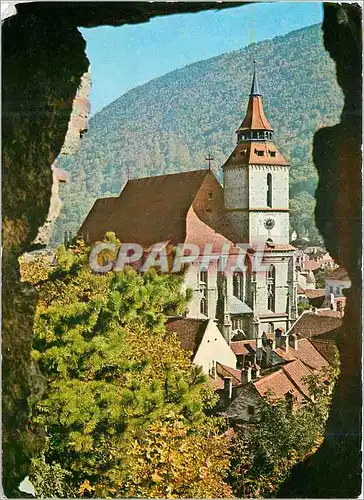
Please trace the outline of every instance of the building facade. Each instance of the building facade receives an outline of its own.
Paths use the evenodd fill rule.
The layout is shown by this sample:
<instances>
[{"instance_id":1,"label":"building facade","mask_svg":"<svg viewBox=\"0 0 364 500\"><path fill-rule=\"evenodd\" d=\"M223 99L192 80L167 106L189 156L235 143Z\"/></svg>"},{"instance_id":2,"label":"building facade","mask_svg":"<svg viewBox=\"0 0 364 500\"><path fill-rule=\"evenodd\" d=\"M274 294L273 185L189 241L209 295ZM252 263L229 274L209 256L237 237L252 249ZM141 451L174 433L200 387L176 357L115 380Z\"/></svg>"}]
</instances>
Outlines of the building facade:
<instances>
[{"instance_id":1,"label":"building facade","mask_svg":"<svg viewBox=\"0 0 364 500\"><path fill-rule=\"evenodd\" d=\"M297 287L294 257L295 248L289 244L289 164L275 145L274 132L265 115L255 69L245 118L237 131L236 147L223 166L223 187L209 169L131 180L126 185L118 197L97 200L79 231L79 235L89 244L102 239L106 232L113 231L122 243L139 243L146 251L154 243L163 243L170 250L181 244L193 244L199 248L199 257L185 269L184 287L193 292L186 314L188 318L214 320L228 343L235 337L243 339L261 339L263 334L277 329L288 330L297 317ZM226 253L239 255L241 244L258 248L263 265L257 268L248 250L244 263L222 270L214 256Z\"/></svg>"}]
</instances>

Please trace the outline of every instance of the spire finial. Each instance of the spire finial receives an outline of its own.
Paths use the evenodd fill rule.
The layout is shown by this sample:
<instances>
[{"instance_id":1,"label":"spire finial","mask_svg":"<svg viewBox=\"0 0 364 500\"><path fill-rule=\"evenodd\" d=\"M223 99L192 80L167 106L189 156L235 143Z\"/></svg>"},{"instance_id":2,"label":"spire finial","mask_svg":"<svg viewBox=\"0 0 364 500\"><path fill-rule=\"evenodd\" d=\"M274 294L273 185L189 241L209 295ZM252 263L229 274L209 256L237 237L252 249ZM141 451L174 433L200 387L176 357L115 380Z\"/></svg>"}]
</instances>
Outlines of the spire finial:
<instances>
[{"instance_id":1,"label":"spire finial","mask_svg":"<svg viewBox=\"0 0 364 500\"><path fill-rule=\"evenodd\" d=\"M256 66L257 62L254 58L254 69L252 85L250 94L251 96L258 95L260 96L261 94L259 88L256 72Z\"/></svg>"}]
</instances>

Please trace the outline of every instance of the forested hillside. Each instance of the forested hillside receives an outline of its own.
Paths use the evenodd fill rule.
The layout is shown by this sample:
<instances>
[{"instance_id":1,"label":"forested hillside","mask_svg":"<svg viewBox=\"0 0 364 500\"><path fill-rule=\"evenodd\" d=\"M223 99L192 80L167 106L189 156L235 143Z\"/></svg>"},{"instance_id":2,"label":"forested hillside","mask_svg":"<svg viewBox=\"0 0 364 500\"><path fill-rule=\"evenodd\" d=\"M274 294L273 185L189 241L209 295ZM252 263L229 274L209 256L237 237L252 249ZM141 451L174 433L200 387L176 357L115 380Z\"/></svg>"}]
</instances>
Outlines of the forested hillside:
<instances>
[{"instance_id":1,"label":"forested hillside","mask_svg":"<svg viewBox=\"0 0 364 500\"><path fill-rule=\"evenodd\" d=\"M276 133L276 144L292 164L290 179L292 206L291 220L292 228L302 235L302 228L306 226L314 240L313 209L317 176L311 157L312 135L320 127L334 124L339 118L343 102L342 93L336 82L334 64L324 49L320 25L314 25L271 40L253 44L243 49L192 64L153 80L128 92L96 114L90 121L89 128L76 155L61 158L58 165L70 172L70 181L62 190L64 205L62 217L58 220L54 236L54 243L63 240L64 231L76 232L96 198L118 194L127 180L128 170L131 177L142 177L207 167L205 157L210 151L214 158L213 167L221 179L221 167L235 144L235 131L244 116L250 89L254 58L258 61L257 68L267 116Z\"/></svg>"}]
</instances>

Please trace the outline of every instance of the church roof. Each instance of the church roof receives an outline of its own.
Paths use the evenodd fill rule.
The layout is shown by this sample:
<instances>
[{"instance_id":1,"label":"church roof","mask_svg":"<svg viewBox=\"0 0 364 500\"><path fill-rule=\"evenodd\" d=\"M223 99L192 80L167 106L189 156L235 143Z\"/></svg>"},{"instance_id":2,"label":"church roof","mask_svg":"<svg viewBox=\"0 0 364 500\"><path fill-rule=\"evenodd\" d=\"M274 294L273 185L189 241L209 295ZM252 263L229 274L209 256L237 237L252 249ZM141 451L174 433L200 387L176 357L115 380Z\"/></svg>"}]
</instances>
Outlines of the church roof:
<instances>
[{"instance_id":1,"label":"church roof","mask_svg":"<svg viewBox=\"0 0 364 500\"><path fill-rule=\"evenodd\" d=\"M276 146L271 142L259 141L252 141L250 142L247 141L243 142L239 142L230 156L223 166L232 166L256 164L258 165L263 164L289 166L289 163L280 152Z\"/></svg>"},{"instance_id":2,"label":"church roof","mask_svg":"<svg viewBox=\"0 0 364 500\"><path fill-rule=\"evenodd\" d=\"M262 99L259 87L256 69L256 61L254 61L254 68L253 77L250 95L246 113L245 117L243 121L238 130L262 130L273 131L273 129L266 117L264 112Z\"/></svg>"},{"instance_id":3,"label":"church roof","mask_svg":"<svg viewBox=\"0 0 364 500\"><path fill-rule=\"evenodd\" d=\"M254 71L252 85L250 95L252 96L256 96L261 95L260 93L257 75L256 68L256 61L254 61Z\"/></svg>"},{"instance_id":4,"label":"church roof","mask_svg":"<svg viewBox=\"0 0 364 500\"><path fill-rule=\"evenodd\" d=\"M245 117L238 130L261 130L274 131L271 125L266 117L264 112L262 99L260 93L259 95L253 94L255 95L250 95L249 99L246 113Z\"/></svg>"},{"instance_id":5,"label":"church roof","mask_svg":"<svg viewBox=\"0 0 364 500\"><path fill-rule=\"evenodd\" d=\"M187 229L186 224L187 215L205 181L208 179L210 188L222 200L222 188L210 170L205 169L195 171L129 180L118 197L98 199L87 216L79 231L79 235L84 237L87 242L101 241L107 231L113 231L122 242L141 244L145 249L158 242L168 242L173 245L185 242ZM223 208L223 200L220 205L215 205L216 209L208 214L208 225L231 241L238 241L238 237L229 222Z\"/></svg>"},{"instance_id":6,"label":"church roof","mask_svg":"<svg viewBox=\"0 0 364 500\"><path fill-rule=\"evenodd\" d=\"M273 142L273 129L266 116L264 111L262 97L259 87L254 61L254 71L251 90L245 116L240 126L237 130L238 140L237 145L233 152L223 166L241 166L255 164L289 166L289 163L280 152Z\"/></svg>"},{"instance_id":7,"label":"church roof","mask_svg":"<svg viewBox=\"0 0 364 500\"><path fill-rule=\"evenodd\" d=\"M235 315L242 314L248 314L253 312L251 308L246 304L233 295L230 300L230 310L231 314Z\"/></svg>"}]
</instances>

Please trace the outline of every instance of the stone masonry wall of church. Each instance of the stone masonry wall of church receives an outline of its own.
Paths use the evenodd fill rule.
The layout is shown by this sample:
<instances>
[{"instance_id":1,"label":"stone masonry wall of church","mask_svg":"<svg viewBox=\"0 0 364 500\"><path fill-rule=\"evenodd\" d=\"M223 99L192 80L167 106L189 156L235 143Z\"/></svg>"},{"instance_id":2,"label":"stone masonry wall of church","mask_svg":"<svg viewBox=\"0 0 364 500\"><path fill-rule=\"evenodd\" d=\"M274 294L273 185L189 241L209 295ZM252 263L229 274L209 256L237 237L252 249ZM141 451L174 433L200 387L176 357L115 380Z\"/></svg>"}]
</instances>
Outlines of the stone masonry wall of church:
<instances>
[{"instance_id":1,"label":"stone masonry wall of church","mask_svg":"<svg viewBox=\"0 0 364 500\"><path fill-rule=\"evenodd\" d=\"M249 168L249 208L254 209L267 207L266 198L267 174L271 172L272 178L272 191L273 199L272 208L283 209L289 207L289 167L280 166L252 165Z\"/></svg>"},{"instance_id":2,"label":"stone masonry wall of church","mask_svg":"<svg viewBox=\"0 0 364 500\"><path fill-rule=\"evenodd\" d=\"M286 313L287 307L287 301L288 287L287 283L288 277L288 261L287 260L280 262L276 262L273 264L275 268L275 313ZM260 315L263 314L268 314L267 303L268 305L267 296L267 276L266 272L258 271L256 276L257 284L256 312Z\"/></svg>"},{"instance_id":3,"label":"stone masonry wall of church","mask_svg":"<svg viewBox=\"0 0 364 500\"><path fill-rule=\"evenodd\" d=\"M256 243L265 242L268 238L272 239L275 244L289 244L289 212L268 212L249 212L249 228L250 232L249 237L249 242ZM274 218L275 224L273 228L269 230L264 226L264 221L272 217Z\"/></svg>"},{"instance_id":4,"label":"stone masonry wall of church","mask_svg":"<svg viewBox=\"0 0 364 500\"><path fill-rule=\"evenodd\" d=\"M226 209L243 208L249 208L249 176L247 167L238 167L234 168L230 167L224 171L224 191L225 207Z\"/></svg>"}]
</instances>

